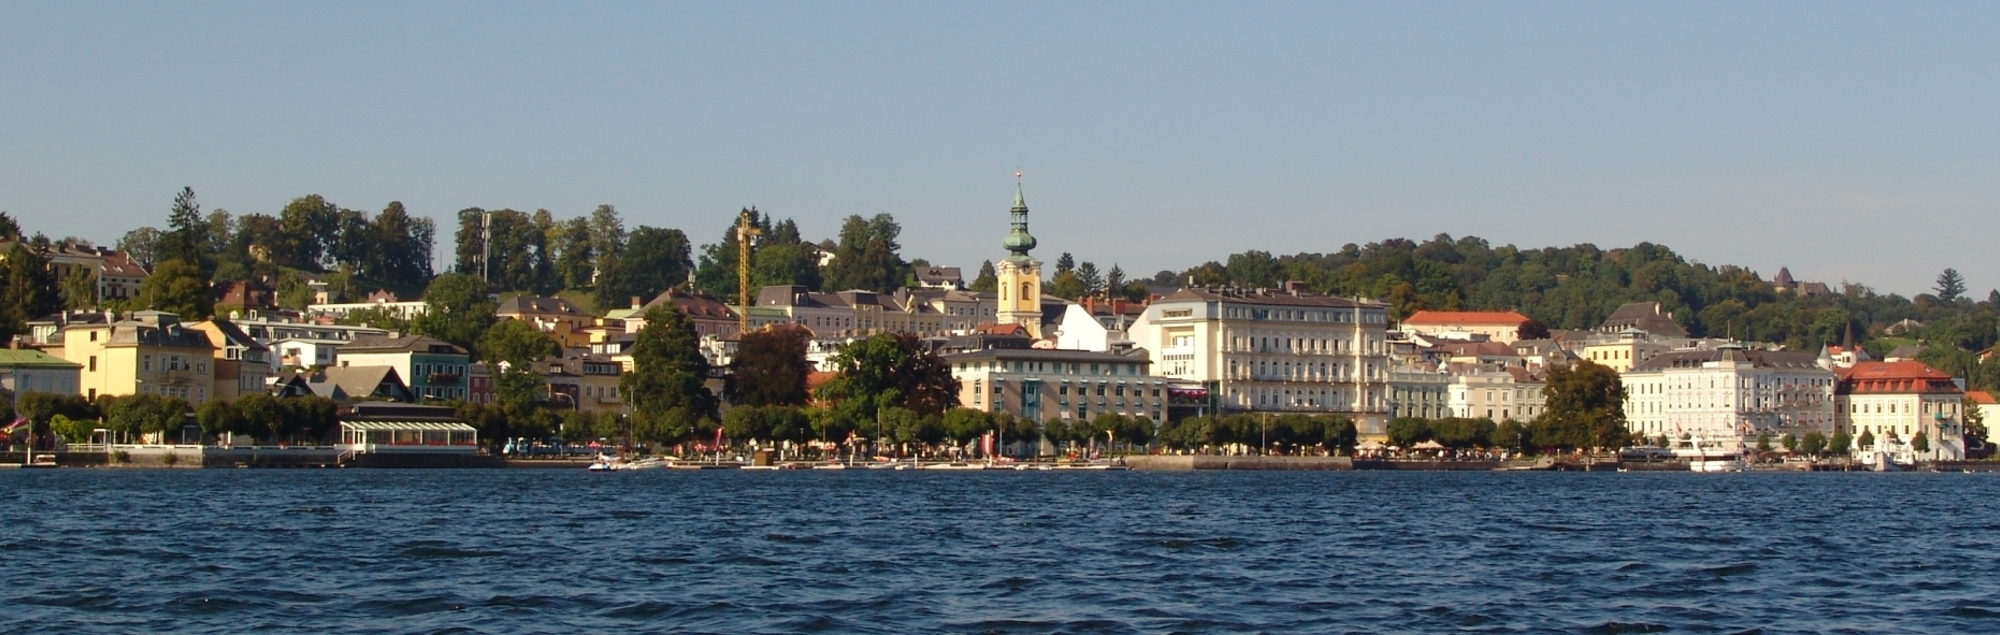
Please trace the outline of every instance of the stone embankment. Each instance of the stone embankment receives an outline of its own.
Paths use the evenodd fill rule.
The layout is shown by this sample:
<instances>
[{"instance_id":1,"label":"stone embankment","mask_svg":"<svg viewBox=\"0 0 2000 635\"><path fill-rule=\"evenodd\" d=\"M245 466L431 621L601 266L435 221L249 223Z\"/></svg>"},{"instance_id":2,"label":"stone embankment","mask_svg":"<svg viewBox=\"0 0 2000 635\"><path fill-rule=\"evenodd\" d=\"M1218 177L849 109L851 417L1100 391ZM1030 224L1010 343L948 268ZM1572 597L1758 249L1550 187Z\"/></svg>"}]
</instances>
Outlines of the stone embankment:
<instances>
[{"instance_id":1,"label":"stone embankment","mask_svg":"<svg viewBox=\"0 0 2000 635\"><path fill-rule=\"evenodd\" d=\"M1242 456L1184 455L1145 455L1124 457L1124 461L1132 470L1157 471L1235 470L1281 471L1308 471L1355 470L1355 462L1349 457Z\"/></svg>"}]
</instances>

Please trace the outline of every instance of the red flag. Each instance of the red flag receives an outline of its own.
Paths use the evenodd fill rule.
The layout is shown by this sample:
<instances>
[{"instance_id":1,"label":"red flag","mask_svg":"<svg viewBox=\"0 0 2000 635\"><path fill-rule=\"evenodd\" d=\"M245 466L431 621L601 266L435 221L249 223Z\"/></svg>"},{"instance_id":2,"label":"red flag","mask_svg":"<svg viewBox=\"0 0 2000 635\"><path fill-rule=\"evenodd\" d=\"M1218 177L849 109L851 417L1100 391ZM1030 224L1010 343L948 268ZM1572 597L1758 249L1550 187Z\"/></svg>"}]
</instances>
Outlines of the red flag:
<instances>
[{"instance_id":1,"label":"red flag","mask_svg":"<svg viewBox=\"0 0 2000 635\"><path fill-rule=\"evenodd\" d=\"M5 426L0 428L0 434L10 434L28 424L29 420L25 416L17 415L18 416Z\"/></svg>"}]
</instances>

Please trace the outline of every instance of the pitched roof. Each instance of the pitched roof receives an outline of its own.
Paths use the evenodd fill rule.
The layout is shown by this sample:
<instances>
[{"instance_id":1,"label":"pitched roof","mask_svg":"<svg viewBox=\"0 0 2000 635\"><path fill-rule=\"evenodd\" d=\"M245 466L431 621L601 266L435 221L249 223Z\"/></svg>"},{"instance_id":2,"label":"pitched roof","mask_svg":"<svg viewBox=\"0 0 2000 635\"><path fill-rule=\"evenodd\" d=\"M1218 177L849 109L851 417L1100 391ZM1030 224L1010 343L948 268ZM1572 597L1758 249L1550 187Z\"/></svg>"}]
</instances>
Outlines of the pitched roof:
<instances>
[{"instance_id":1,"label":"pitched roof","mask_svg":"<svg viewBox=\"0 0 2000 635\"><path fill-rule=\"evenodd\" d=\"M0 349L0 368L60 368L75 369L82 368L82 365L53 356L38 350L28 349Z\"/></svg>"},{"instance_id":2,"label":"pitched roof","mask_svg":"<svg viewBox=\"0 0 2000 635\"><path fill-rule=\"evenodd\" d=\"M1439 349L1455 356L1492 356L1507 357L1518 356L1518 351L1510 345L1489 341L1481 342L1443 342L1438 345Z\"/></svg>"},{"instance_id":3,"label":"pitched roof","mask_svg":"<svg viewBox=\"0 0 2000 635\"><path fill-rule=\"evenodd\" d=\"M1969 391L1965 393L1966 398L1979 405L2000 405L2000 402L1997 402L1992 394L1986 391Z\"/></svg>"},{"instance_id":4,"label":"pitched roof","mask_svg":"<svg viewBox=\"0 0 2000 635\"><path fill-rule=\"evenodd\" d=\"M1851 367L1837 371L1839 377L1838 392L1842 394L1861 393L1963 393L1962 389L1953 380L1951 376L1914 359L1891 362L1870 361L1858 363Z\"/></svg>"},{"instance_id":5,"label":"pitched roof","mask_svg":"<svg viewBox=\"0 0 2000 635\"><path fill-rule=\"evenodd\" d=\"M329 367L320 371L320 383L337 385L349 398L373 396L382 383L393 380L394 384L406 387L406 383L400 377L393 366L350 366L348 367Z\"/></svg>"},{"instance_id":6,"label":"pitched roof","mask_svg":"<svg viewBox=\"0 0 2000 635\"><path fill-rule=\"evenodd\" d=\"M1713 349L1675 351L1661 354L1636 364L1630 372L1636 373L1661 371L1672 368L1697 368L1706 363L1726 361L1748 362L1757 368L1784 368L1799 369L1818 368L1818 357L1816 353L1793 351L1776 351L1727 346Z\"/></svg>"},{"instance_id":7,"label":"pitched roof","mask_svg":"<svg viewBox=\"0 0 2000 635\"><path fill-rule=\"evenodd\" d=\"M516 296L502 301L496 311L496 315L558 315L568 317L590 317L590 315L569 301L559 298L528 296Z\"/></svg>"},{"instance_id":8,"label":"pitched roof","mask_svg":"<svg viewBox=\"0 0 2000 635\"><path fill-rule=\"evenodd\" d=\"M449 351L435 351L462 355L468 353L464 348L423 335L408 335L400 337L391 337L383 336L359 338L338 348L342 354L352 353L417 352L429 353L443 347Z\"/></svg>"},{"instance_id":9,"label":"pitched roof","mask_svg":"<svg viewBox=\"0 0 2000 635\"><path fill-rule=\"evenodd\" d=\"M992 359L1042 361L1085 362L1117 362L1150 364L1150 358L1146 356L1129 356L1118 354L1092 351L1060 349L1038 349L988 348L979 350L940 356L946 362Z\"/></svg>"},{"instance_id":10,"label":"pitched roof","mask_svg":"<svg viewBox=\"0 0 2000 635\"><path fill-rule=\"evenodd\" d=\"M722 320L735 320L738 314L728 305L704 292L689 293L676 289L669 289L646 304L639 313L631 317L637 317L647 310L672 302L682 313L693 319Z\"/></svg>"},{"instance_id":11,"label":"pitched roof","mask_svg":"<svg viewBox=\"0 0 2000 635\"><path fill-rule=\"evenodd\" d=\"M1401 322L1406 325L1490 325L1501 325L1516 326L1531 321L1529 317L1513 311L1433 311L1419 310Z\"/></svg>"},{"instance_id":12,"label":"pitched roof","mask_svg":"<svg viewBox=\"0 0 2000 635\"><path fill-rule=\"evenodd\" d=\"M1381 303L1363 302L1341 297L1302 293L1294 294L1280 291L1260 290L1249 290L1222 292L1206 289L1183 288L1158 300L1155 304L1185 301L1216 302L1256 305L1348 308L1361 307L1384 307Z\"/></svg>"},{"instance_id":13,"label":"pitched roof","mask_svg":"<svg viewBox=\"0 0 2000 635\"><path fill-rule=\"evenodd\" d=\"M224 319L212 319L192 326L193 330L209 331L201 325L208 325L213 327L215 332L222 338L222 342L210 342L217 344L238 346L248 350L263 351L270 349L250 336L232 321Z\"/></svg>"},{"instance_id":14,"label":"pitched roof","mask_svg":"<svg viewBox=\"0 0 2000 635\"><path fill-rule=\"evenodd\" d=\"M1621 305L1604 321L1598 330L1606 332L1616 332L1634 328L1650 334L1674 337L1687 337L1687 331L1665 313L1658 302L1637 302Z\"/></svg>"}]
</instances>

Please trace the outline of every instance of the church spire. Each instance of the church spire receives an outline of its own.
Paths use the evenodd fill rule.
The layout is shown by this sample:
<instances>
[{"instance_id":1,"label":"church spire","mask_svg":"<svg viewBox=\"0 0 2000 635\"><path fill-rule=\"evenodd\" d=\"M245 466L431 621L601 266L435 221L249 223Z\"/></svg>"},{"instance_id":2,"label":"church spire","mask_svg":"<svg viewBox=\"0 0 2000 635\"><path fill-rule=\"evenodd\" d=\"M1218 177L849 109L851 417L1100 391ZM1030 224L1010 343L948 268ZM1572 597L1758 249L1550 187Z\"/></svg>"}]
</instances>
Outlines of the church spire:
<instances>
[{"instance_id":1,"label":"church spire","mask_svg":"<svg viewBox=\"0 0 2000 635\"><path fill-rule=\"evenodd\" d=\"M1017 170L1017 190L1014 204L1010 211L1011 219L1011 230L1002 245L1012 254L1006 260L1019 262L1032 261L1029 253L1037 244L1036 240L1028 231L1028 210L1019 181L1020 174Z\"/></svg>"}]
</instances>

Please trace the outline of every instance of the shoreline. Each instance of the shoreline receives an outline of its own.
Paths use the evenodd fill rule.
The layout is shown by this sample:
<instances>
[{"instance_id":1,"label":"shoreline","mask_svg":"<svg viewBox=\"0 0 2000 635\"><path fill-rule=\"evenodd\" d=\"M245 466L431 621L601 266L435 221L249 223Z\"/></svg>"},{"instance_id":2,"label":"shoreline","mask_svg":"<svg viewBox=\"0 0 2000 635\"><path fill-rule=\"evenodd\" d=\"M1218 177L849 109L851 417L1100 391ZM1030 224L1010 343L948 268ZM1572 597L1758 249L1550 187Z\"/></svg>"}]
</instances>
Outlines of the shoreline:
<instances>
[{"instance_id":1,"label":"shoreline","mask_svg":"<svg viewBox=\"0 0 2000 635\"><path fill-rule=\"evenodd\" d=\"M494 469L584 470L595 461L591 458L516 458L468 453L406 453L350 454L336 448L227 448L180 446L133 446L101 451L35 452L39 456L54 455L55 465L24 466L26 452L0 452L0 469L92 468L133 469ZM1578 462L1544 457L1528 460L1396 460L1367 458L1234 455L1136 455L1120 457L1124 470L1155 472L1255 471L1386 471L1475 472L1481 471L1690 472L1687 460ZM1085 462L1025 461L1002 467L988 467L978 462L954 461L921 461L920 471L1084 471ZM1859 463L1812 463L1751 464L1746 472L1871 471ZM2000 472L2000 461L1948 461L1905 466L1902 471L1925 472ZM775 466L758 466L751 469L781 471L806 470L825 461L781 461ZM744 467L736 463L688 463L686 468L726 469ZM852 465L849 469L867 469L869 465Z\"/></svg>"}]
</instances>

